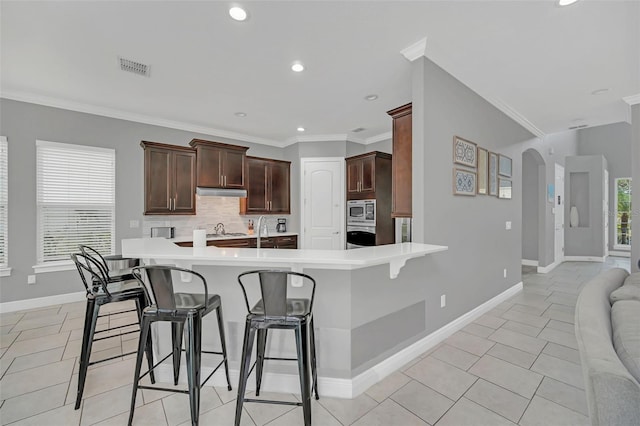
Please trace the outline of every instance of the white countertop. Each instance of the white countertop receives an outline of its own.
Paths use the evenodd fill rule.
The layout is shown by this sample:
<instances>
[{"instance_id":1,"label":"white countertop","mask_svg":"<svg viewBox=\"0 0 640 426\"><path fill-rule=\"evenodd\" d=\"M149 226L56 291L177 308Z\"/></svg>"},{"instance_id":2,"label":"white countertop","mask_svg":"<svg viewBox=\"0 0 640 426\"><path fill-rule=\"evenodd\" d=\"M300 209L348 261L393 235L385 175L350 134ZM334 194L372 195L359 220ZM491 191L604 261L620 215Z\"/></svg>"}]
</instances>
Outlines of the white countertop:
<instances>
[{"instance_id":1,"label":"white countertop","mask_svg":"<svg viewBox=\"0 0 640 426\"><path fill-rule=\"evenodd\" d=\"M349 270L384 264L390 264L390 278L395 278L408 259L419 257L447 250L448 246L414 243L406 243L385 245L348 250L279 249L235 248L219 248L214 246L200 247L182 247L175 245L176 239L169 240L161 238L122 239L122 256L144 259L146 264L149 259L158 263L169 262L187 268L198 265L244 266L259 267L287 267L299 272L304 268ZM287 232L276 235L286 236Z\"/></svg>"}]
</instances>

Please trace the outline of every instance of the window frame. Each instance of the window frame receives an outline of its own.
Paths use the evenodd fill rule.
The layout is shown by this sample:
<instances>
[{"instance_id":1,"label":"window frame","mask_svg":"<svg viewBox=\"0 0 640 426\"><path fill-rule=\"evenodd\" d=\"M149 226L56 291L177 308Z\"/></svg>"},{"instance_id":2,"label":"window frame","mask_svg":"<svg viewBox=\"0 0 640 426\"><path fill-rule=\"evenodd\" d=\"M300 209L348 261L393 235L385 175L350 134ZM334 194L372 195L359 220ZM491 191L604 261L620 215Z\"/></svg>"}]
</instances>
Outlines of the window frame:
<instances>
[{"instance_id":1,"label":"window frame","mask_svg":"<svg viewBox=\"0 0 640 426\"><path fill-rule=\"evenodd\" d=\"M75 268L71 260L45 260L44 229L45 225L43 221L45 206L56 207L61 207L73 209L95 209L97 205L104 207L97 210L103 210L110 211L111 215L110 226L111 239L110 244L110 254L115 253L116 231L116 207L115 203L116 197L115 193L116 179L116 160L115 149L98 147L87 145L63 143L40 140L36 140L36 199L37 221L36 237L37 255L37 264L33 266L34 272L39 273L72 270ZM39 156L41 147L48 148L58 148L62 150L66 149L76 151L85 151L89 156L91 152L107 153L111 158L112 175L111 190L112 198L110 203L100 204L61 202L43 202L41 199L41 178L40 180L41 166ZM92 188L86 191L92 191L96 189Z\"/></svg>"},{"instance_id":2,"label":"window frame","mask_svg":"<svg viewBox=\"0 0 640 426\"><path fill-rule=\"evenodd\" d=\"M632 177L620 177L614 179L614 223L613 232L614 250L631 251L631 244L619 244L618 241L618 181L623 180L628 180L629 182L630 192L632 193ZM629 215L628 226L629 232L629 236L631 236L632 224L632 214ZM630 201L630 213L631 213L631 199Z\"/></svg>"}]
</instances>

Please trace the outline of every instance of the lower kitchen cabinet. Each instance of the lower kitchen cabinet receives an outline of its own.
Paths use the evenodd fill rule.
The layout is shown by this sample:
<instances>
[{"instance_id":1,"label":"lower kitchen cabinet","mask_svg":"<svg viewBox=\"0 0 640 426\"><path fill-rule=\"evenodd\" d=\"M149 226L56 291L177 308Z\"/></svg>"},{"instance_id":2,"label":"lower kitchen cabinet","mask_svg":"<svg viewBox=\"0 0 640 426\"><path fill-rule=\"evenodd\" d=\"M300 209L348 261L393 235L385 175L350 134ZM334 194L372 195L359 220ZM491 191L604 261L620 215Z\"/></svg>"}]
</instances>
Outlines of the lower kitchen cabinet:
<instances>
[{"instance_id":1,"label":"lower kitchen cabinet","mask_svg":"<svg viewBox=\"0 0 640 426\"><path fill-rule=\"evenodd\" d=\"M297 249L297 235L291 236L276 236L261 238L261 248L292 249ZM257 238L232 238L234 239L214 240L207 240L207 246L247 248L257 248ZM193 243L190 241L174 243L182 247L192 247Z\"/></svg>"}]
</instances>

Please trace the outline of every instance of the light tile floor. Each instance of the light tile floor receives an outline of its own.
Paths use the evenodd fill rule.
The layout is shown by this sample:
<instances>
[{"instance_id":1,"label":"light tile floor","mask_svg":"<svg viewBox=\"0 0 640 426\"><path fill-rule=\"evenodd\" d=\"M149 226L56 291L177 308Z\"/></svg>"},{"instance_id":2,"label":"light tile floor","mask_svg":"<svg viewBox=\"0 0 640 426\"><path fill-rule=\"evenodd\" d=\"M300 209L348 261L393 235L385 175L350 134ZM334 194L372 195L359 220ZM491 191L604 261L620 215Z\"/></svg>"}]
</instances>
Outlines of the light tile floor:
<instances>
[{"instance_id":1,"label":"light tile floor","mask_svg":"<svg viewBox=\"0 0 640 426\"><path fill-rule=\"evenodd\" d=\"M523 267L524 290L495 308L354 399L347 400L324 397L313 403L313 423L318 426L360 425L364 426L455 425L589 425L585 393L573 325L573 314L577 296L584 283L603 270L613 267L629 268L629 259L611 257L604 263L565 262L548 274L536 274L534 268ZM76 385L84 307L84 302L0 315L0 423L18 425L123 425L127 423L134 361L130 355L90 367L81 410L73 408ZM133 424L172 425L190 425L187 395L144 390L140 392ZM222 388L203 388L200 421L204 425L232 425L235 407L235 393ZM246 403L242 425L286 426L303 424L301 408ZM106 340L94 345L93 359L105 358L135 349L137 334ZM113 325L123 325L121 318L111 320ZM276 395L293 401L296 395ZM98 326L106 328L108 319L103 319Z\"/></svg>"}]
</instances>

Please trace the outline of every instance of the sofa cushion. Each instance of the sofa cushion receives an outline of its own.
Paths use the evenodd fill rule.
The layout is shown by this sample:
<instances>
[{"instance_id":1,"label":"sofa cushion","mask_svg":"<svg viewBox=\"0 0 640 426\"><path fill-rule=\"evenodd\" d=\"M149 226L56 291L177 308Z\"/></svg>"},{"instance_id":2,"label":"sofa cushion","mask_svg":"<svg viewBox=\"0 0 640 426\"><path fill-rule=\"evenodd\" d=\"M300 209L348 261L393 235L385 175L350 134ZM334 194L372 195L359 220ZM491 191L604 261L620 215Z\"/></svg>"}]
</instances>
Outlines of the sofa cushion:
<instances>
[{"instance_id":1,"label":"sofa cushion","mask_svg":"<svg viewBox=\"0 0 640 426\"><path fill-rule=\"evenodd\" d=\"M640 302L640 286L630 285L623 285L617 289L612 292L609 297L611 305L620 300L635 300Z\"/></svg>"},{"instance_id":2,"label":"sofa cushion","mask_svg":"<svg viewBox=\"0 0 640 426\"><path fill-rule=\"evenodd\" d=\"M635 378L640 382L640 301L636 300L619 300L613 304L611 311L613 341L615 349L622 363Z\"/></svg>"},{"instance_id":3,"label":"sofa cushion","mask_svg":"<svg viewBox=\"0 0 640 426\"><path fill-rule=\"evenodd\" d=\"M631 285L640 288L640 272L636 272L629 275L625 280L623 284L624 285Z\"/></svg>"}]
</instances>

